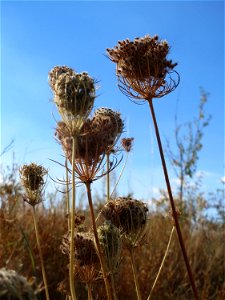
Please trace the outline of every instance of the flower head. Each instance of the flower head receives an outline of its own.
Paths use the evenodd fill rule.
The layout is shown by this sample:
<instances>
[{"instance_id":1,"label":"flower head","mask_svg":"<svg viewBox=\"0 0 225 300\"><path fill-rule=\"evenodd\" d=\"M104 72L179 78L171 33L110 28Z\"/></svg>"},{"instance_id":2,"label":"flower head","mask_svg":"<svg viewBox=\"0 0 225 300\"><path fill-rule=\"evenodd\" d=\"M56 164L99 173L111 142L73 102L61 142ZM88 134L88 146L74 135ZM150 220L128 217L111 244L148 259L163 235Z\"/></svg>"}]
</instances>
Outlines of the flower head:
<instances>
[{"instance_id":1,"label":"flower head","mask_svg":"<svg viewBox=\"0 0 225 300\"><path fill-rule=\"evenodd\" d=\"M85 121L77 137L76 144L76 151L75 160L76 158L75 168L78 175L83 182L88 181L92 181L98 171L99 171L105 155L116 143L123 130L123 121L119 113L107 108L101 108L96 110L92 118ZM72 161L72 137L70 132L64 122L59 122L56 131L56 136L61 144L66 155L70 162Z\"/></svg>"},{"instance_id":2,"label":"flower head","mask_svg":"<svg viewBox=\"0 0 225 300\"><path fill-rule=\"evenodd\" d=\"M88 116L93 106L94 101L95 97L95 84L94 80L89 76L87 72L77 73L72 69L65 66L56 66L50 71L49 76L49 83L53 91L54 95L54 101L63 120L67 125L67 126L72 133L77 133L82 126L84 121Z\"/></svg>"},{"instance_id":3,"label":"flower head","mask_svg":"<svg viewBox=\"0 0 225 300\"><path fill-rule=\"evenodd\" d=\"M12 270L0 269L0 299L26 299L35 300L37 299L35 294L31 286L24 277L16 273L16 271Z\"/></svg>"},{"instance_id":4,"label":"flower head","mask_svg":"<svg viewBox=\"0 0 225 300\"><path fill-rule=\"evenodd\" d=\"M133 42L128 39L121 41L112 49L107 49L108 56L117 66L117 75L119 79L119 86L123 92L134 98L141 99L147 99L155 97L161 97L176 88L177 84L170 76L177 64L166 58L169 52L169 44L165 41L159 41L158 36L151 37L147 35L141 38L135 38Z\"/></svg>"},{"instance_id":5,"label":"flower head","mask_svg":"<svg viewBox=\"0 0 225 300\"><path fill-rule=\"evenodd\" d=\"M134 137L133 139L133 137L131 138L123 138L121 141L122 146L126 152L130 152L132 148L133 144Z\"/></svg>"},{"instance_id":6,"label":"flower head","mask_svg":"<svg viewBox=\"0 0 225 300\"><path fill-rule=\"evenodd\" d=\"M120 236L120 232L118 228L109 222L106 222L98 228L98 235L100 244L104 254L108 269L110 272L114 273L118 267L121 253L122 245L122 241Z\"/></svg>"},{"instance_id":7,"label":"flower head","mask_svg":"<svg viewBox=\"0 0 225 300\"><path fill-rule=\"evenodd\" d=\"M74 242L75 247L74 252L74 256L76 261L80 266L87 265L92 265L99 262L98 256L96 251L93 234L88 232L80 232L75 235L74 239L75 243ZM71 234L66 234L63 238L62 244L60 248L63 253L69 255L70 251Z\"/></svg>"},{"instance_id":8,"label":"flower head","mask_svg":"<svg viewBox=\"0 0 225 300\"><path fill-rule=\"evenodd\" d=\"M124 235L125 239L129 242L130 245L136 245L143 236L144 230L146 226L147 222L147 215L148 209L146 205L141 201L137 200L127 197L120 197L116 199L108 201L105 205L102 210L102 214L105 218L105 219L109 221L114 225L119 228Z\"/></svg>"},{"instance_id":9,"label":"flower head","mask_svg":"<svg viewBox=\"0 0 225 300\"><path fill-rule=\"evenodd\" d=\"M93 282L100 278L100 264L99 260L95 246L93 233L87 232L77 232L74 237L74 260L75 258L74 272L81 282L88 283ZM71 234L69 233L64 235L60 248L63 254L67 255L69 259L70 251ZM68 294L70 293L69 286L67 286L68 279L66 278L60 285L60 289Z\"/></svg>"},{"instance_id":10,"label":"flower head","mask_svg":"<svg viewBox=\"0 0 225 300\"><path fill-rule=\"evenodd\" d=\"M19 170L22 183L25 189L26 193L24 200L33 206L37 204L42 201L42 193L44 185L45 184L44 177L47 173L47 170L43 167L34 163L32 163L28 165L23 165Z\"/></svg>"}]
</instances>

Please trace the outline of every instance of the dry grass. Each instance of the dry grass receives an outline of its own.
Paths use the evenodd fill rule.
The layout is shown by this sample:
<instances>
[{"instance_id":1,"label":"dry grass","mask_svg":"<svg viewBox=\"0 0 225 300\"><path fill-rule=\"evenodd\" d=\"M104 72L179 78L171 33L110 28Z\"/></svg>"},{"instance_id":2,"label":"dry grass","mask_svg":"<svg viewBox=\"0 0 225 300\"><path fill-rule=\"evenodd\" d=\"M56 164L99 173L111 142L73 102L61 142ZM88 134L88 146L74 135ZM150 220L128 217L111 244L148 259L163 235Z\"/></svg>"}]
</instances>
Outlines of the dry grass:
<instances>
[{"instance_id":1,"label":"dry grass","mask_svg":"<svg viewBox=\"0 0 225 300\"><path fill-rule=\"evenodd\" d=\"M35 278L35 288L43 287L38 251L36 244L31 209L23 204L21 193L17 186L11 188L1 185L0 230L0 268L4 267L15 270L29 279ZM185 220L181 223L188 254L195 278L198 290L202 299L225 299L224 272L224 258L225 248L224 244L225 234L222 224L205 220L201 225L193 228L189 220ZM60 206L48 209L40 204L37 210L37 215L43 254L49 286L50 299L65 299L65 294L61 294L57 289L60 282L68 280L68 259L61 253L60 248L62 237L67 231L67 220ZM147 299L164 254L172 227L171 221L160 214L149 212L148 239L142 246L135 249L135 258L142 297ZM193 298L191 289L176 234L174 233L171 246L163 268L153 293L152 299L167 299L188 300ZM136 299L132 271L127 250L124 248L119 270L115 278L118 299ZM96 281L93 286L94 299L106 299L103 281ZM87 299L87 294L86 286L78 282L76 287L78 299ZM39 299L45 299L44 291L39 292ZM90 222L87 211L82 212L87 216L86 223Z\"/></svg>"}]
</instances>

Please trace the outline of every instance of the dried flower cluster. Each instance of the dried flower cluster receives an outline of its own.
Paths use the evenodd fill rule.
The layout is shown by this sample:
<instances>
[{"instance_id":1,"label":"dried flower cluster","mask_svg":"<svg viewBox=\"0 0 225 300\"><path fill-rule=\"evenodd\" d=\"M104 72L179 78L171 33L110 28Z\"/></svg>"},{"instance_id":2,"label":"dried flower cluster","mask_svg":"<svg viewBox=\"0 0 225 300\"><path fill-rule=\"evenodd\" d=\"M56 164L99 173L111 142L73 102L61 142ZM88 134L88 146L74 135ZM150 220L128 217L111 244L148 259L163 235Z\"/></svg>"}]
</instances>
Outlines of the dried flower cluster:
<instances>
[{"instance_id":1,"label":"dried flower cluster","mask_svg":"<svg viewBox=\"0 0 225 300\"><path fill-rule=\"evenodd\" d=\"M92 119L87 119L83 125L79 134L77 137L76 146L76 161L81 160L85 161L88 165L92 165L93 161L99 161L101 155L105 154L109 148L112 148L121 134L123 130L123 122L121 118L119 113L107 108L101 108L96 110ZM67 158L71 161L72 159L72 138L69 130L64 122L58 122L58 125L56 129L56 136L59 141L62 145Z\"/></svg>"},{"instance_id":2,"label":"dried flower cluster","mask_svg":"<svg viewBox=\"0 0 225 300\"><path fill-rule=\"evenodd\" d=\"M23 165L19 170L22 183L25 189L26 193L24 200L33 206L37 204L42 201L42 193L44 185L45 184L44 177L47 173L47 170L43 167L34 163L32 163L28 165Z\"/></svg>"},{"instance_id":3,"label":"dried flower cluster","mask_svg":"<svg viewBox=\"0 0 225 300\"><path fill-rule=\"evenodd\" d=\"M133 142L134 138L133 137L131 138L122 138L121 142L122 146L126 152L130 152L132 150Z\"/></svg>"},{"instance_id":4,"label":"dried flower cluster","mask_svg":"<svg viewBox=\"0 0 225 300\"><path fill-rule=\"evenodd\" d=\"M138 200L133 199L129 197L120 197L116 199L108 201L105 205L102 210L102 215L109 221L114 225L119 228L124 235L129 239L132 244L136 243L142 235L147 223L147 215L148 209L146 204Z\"/></svg>"},{"instance_id":5,"label":"dried flower cluster","mask_svg":"<svg viewBox=\"0 0 225 300\"><path fill-rule=\"evenodd\" d=\"M119 264L122 246L122 243L119 229L109 222L105 223L98 228L98 233L99 241L105 257L108 270L113 273L117 270Z\"/></svg>"},{"instance_id":6,"label":"dried flower cluster","mask_svg":"<svg viewBox=\"0 0 225 300\"><path fill-rule=\"evenodd\" d=\"M167 83L166 78L174 69L177 64L166 58L169 52L169 44L165 41L159 41L158 35L151 37L147 35L141 38L137 37L132 42L128 39L121 41L112 49L106 49L110 59L117 64L117 74L120 80L120 89L127 94L136 98L157 97L161 97L176 87L176 83L171 79L169 83ZM140 95L134 95L130 89L131 88Z\"/></svg>"},{"instance_id":7,"label":"dried flower cluster","mask_svg":"<svg viewBox=\"0 0 225 300\"><path fill-rule=\"evenodd\" d=\"M72 69L65 66L55 66L49 73L49 83L53 91L54 95L54 102L56 103L58 110L61 115L63 120L72 133L79 132L79 130L83 124L83 122L87 117L92 109L95 98L95 83L93 79L85 72L77 73Z\"/></svg>"},{"instance_id":8,"label":"dried flower cluster","mask_svg":"<svg viewBox=\"0 0 225 300\"><path fill-rule=\"evenodd\" d=\"M35 300L37 299L35 294L31 286L27 281L26 278L18 274L13 270L0 269L0 299L24 299Z\"/></svg>"},{"instance_id":9,"label":"dried flower cluster","mask_svg":"<svg viewBox=\"0 0 225 300\"><path fill-rule=\"evenodd\" d=\"M94 235L88 232L78 232L80 233L76 233L74 238L75 242L74 257L75 255L76 264L79 264L80 266L87 265L92 265L99 262L98 256L96 250L94 242ZM60 247L60 248L63 254L69 255L70 251L70 241L71 237L69 233L63 237L63 239L62 243Z\"/></svg>"}]
</instances>

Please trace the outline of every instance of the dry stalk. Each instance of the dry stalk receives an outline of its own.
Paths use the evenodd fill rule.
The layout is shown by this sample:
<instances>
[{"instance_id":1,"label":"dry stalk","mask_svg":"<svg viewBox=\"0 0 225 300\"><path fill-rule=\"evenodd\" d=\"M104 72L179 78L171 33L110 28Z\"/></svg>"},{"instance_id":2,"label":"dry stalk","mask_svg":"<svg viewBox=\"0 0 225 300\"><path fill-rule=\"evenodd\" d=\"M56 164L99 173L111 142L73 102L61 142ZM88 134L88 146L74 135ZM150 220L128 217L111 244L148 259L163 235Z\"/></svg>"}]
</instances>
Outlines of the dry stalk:
<instances>
[{"instance_id":1,"label":"dry stalk","mask_svg":"<svg viewBox=\"0 0 225 300\"><path fill-rule=\"evenodd\" d=\"M104 257L103 258L101 247L99 241L95 219L94 210L92 200L91 187L91 183L89 182L85 182L85 184L87 192L88 199L90 211L92 223L93 231L95 239L96 247L97 249L100 262L103 275L103 277L106 289L107 297L108 300L112 300L113 299L112 297L111 290L108 278L106 271L106 267Z\"/></svg>"},{"instance_id":2,"label":"dry stalk","mask_svg":"<svg viewBox=\"0 0 225 300\"><path fill-rule=\"evenodd\" d=\"M183 239L180 227L175 204L173 197L169 178L163 150L160 136L156 118L153 105L152 98L148 99L145 100L147 100L149 104L152 117L155 130L156 138L157 138L158 146L162 164L165 179L168 193L173 216L178 237L181 249L190 281L193 291L196 300L198 300L198 293L195 284L194 279L189 262L186 251L186 248Z\"/></svg>"},{"instance_id":3,"label":"dry stalk","mask_svg":"<svg viewBox=\"0 0 225 300\"><path fill-rule=\"evenodd\" d=\"M33 206L32 212L34 224L35 231L37 244L38 249L40 258L42 274L44 283L46 299L49 300L50 300L49 296L47 280L45 268L44 263L43 256L41 248L40 240L39 236L39 232L37 223L35 210L35 206Z\"/></svg>"},{"instance_id":4,"label":"dry stalk","mask_svg":"<svg viewBox=\"0 0 225 300\"><path fill-rule=\"evenodd\" d=\"M132 269L135 285L136 292L137 296L137 299L139 300L143 299L141 297L140 288L137 276L137 272L135 262L134 255L133 251L134 249L132 246L129 250L131 262Z\"/></svg>"},{"instance_id":5,"label":"dry stalk","mask_svg":"<svg viewBox=\"0 0 225 300\"><path fill-rule=\"evenodd\" d=\"M72 141L73 139L72 150L72 198L71 209L70 216L71 214L71 219L70 226L71 224L70 230L71 234L70 253L69 273L70 287L71 294L72 298L72 300L77 300L76 295L74 281L74 233L75 215L76 199L76 195L75 176L75 163L76 143L76 136L73 136Z\"/></svg>"},{"instance_id":6,"label":"dry stalk","mask_svg":"<svg viewBox=\"0 0 225 300\"><path fill-rule=\"evenodd\" d=\"M173 226L171 231L169 239L165 253L163 258L159 269L157 275L155 279L149 295L147 299L148 300L150 300L151 297L154 289L158 280L159 277L165 261L167 255L169 250L172 239L173 233L175 229L175 227Z\"/></svg>"}]
</instances>

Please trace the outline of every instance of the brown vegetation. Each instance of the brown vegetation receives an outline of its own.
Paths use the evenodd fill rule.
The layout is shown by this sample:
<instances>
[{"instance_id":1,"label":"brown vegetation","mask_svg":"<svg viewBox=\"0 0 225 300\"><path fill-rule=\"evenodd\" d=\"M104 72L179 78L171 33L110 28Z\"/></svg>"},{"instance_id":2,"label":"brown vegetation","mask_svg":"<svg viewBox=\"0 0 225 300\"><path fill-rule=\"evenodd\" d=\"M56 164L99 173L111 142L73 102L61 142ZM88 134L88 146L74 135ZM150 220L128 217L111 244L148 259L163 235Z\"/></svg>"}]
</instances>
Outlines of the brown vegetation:
<instances>
[{"instance_id":1,"label":"brown vegetation","mask_svg":"<svg viewBox=\"0 0 225 300\"><path fill-rule=\"evenodd\" d=\"M34 288L39 292L40 299L45 299L37 245L36 245L32 214L32 207L25 205L22 195L22 189L16 179L12 180L12 174L9 180L0 185L0 195L0 268L13 269L33 283ZM188 254L193 270L198 290L202 299L224 299L225 295L224 274L224 259L225 247L223 241L225 240L224 223L217 221L210 221L205 218L197 225L193 225L189 217L181 218L184 237ZM48 208L41 204L37 208L37 216L42 249L49 286L50 299L65 299L65 294L59 291L68 290L68 259L60 250L63 235L67 232L67 220L62 203ZM173 224L169 217L165 217L165 213L152 213L151 208L148 217L148 238L134 253L142 297L147 299L162 260ZM192 293L176 235L173 235L172 242L165 262L153 293L153 299L176 299L181 300L192 299ZM122 258L115 279L115 284L119 299L136 299L132 270L128 251L123 248ZM93 285L93 299L105 299L105 292L102 279L97 279ZM87 299L87 292L85 284L77 282L76 289L78 299ZM89 224L88 211L84 210L83 213L86 217L86 224Z\"/></svg>"}]
</instances>

